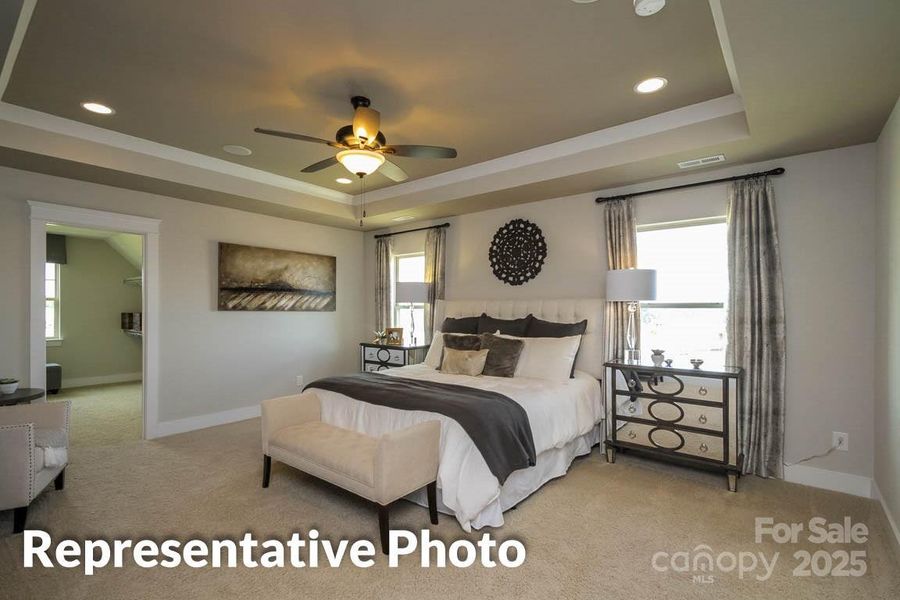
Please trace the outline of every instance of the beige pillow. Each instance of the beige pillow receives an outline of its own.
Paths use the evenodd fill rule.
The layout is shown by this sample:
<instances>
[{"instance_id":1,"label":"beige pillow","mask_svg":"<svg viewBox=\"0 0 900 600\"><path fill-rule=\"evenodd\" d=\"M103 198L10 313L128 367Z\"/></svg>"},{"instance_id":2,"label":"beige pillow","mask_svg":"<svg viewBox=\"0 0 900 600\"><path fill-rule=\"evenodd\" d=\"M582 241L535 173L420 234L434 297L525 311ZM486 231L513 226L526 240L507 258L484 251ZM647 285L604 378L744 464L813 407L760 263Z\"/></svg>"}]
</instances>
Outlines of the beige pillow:
<instances>
[{"instance_id":1,"label":"beige pillow","mask_svg":"<svg viewBox=\"0 0 900 600\"><path fill-rule=\"evenodd\" d=\"M489 350L456 350L445 347L440 371L449 374L457 374L473 376L479 376L483 372Z\"/></svg>"}]
</instances>

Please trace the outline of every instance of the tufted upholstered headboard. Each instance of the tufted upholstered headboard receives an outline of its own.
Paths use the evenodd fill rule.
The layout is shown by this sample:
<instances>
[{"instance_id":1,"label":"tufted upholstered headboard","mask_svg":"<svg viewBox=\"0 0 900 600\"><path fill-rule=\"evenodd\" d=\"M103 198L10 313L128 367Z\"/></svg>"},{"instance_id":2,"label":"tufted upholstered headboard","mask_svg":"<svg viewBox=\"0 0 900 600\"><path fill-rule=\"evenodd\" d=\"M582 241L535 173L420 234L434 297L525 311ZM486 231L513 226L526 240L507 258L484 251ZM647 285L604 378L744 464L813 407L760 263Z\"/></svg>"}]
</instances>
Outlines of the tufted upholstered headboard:
<instances>
[{"instance_id":1,"label":"tufted upholstered headboard","mask_svg":"<svg viewBox=\"0 0 900 600\"><path fill-rule=\"evenodd\" d=\"M440 327L445 317L457 317L480 316L483 312L493 317L509 319L523 317L531 314L540 319L557 322L576 322L588 319L587 329L582 341L575 367L598 378L603 376L603 319L605 311L605 300L597 298L583 299L537 300L441 300L436 303L434 323L436 329Z\"/></svg>"}]
</instances>

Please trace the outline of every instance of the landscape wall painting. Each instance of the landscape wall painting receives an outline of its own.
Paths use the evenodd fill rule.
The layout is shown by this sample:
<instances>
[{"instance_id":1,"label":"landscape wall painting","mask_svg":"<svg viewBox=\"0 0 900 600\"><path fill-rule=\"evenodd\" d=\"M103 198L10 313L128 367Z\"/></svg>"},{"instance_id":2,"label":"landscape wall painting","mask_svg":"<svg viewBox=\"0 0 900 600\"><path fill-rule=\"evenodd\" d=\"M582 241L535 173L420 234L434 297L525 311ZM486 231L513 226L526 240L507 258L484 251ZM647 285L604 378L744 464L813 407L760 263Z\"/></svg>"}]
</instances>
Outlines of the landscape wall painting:
<instances>
[{"instance_id":1,"label":"landscape wall painting","mask_svg":"<svg viewBox=\"0 0 900 600\"><path fill-rule=\"evenodd\" d=\"M219 243L218 292L218 309L225 311L336 311L336 257L298 252L225 243Z\"/></svg>"}]
</instances>

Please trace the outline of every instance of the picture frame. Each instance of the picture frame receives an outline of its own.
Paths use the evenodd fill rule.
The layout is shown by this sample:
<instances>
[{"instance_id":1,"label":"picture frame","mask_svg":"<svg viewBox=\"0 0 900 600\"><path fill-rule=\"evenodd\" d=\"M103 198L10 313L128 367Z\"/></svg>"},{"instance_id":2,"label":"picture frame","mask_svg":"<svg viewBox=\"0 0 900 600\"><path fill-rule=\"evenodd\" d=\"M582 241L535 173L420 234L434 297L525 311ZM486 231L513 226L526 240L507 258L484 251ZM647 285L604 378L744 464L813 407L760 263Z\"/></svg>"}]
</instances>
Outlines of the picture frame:
<instances>
[{"instance_id":1,"label":"picture frame","mask_svg":"<svg viewBox=\"0 0 900 600\"><path fill-rule=\"evenodd\" d=\"M400 327L385 328L385 343L388 345L394 345L399 346L403 344L404 334L404 329Z\"/></svg>"}]
</instances>

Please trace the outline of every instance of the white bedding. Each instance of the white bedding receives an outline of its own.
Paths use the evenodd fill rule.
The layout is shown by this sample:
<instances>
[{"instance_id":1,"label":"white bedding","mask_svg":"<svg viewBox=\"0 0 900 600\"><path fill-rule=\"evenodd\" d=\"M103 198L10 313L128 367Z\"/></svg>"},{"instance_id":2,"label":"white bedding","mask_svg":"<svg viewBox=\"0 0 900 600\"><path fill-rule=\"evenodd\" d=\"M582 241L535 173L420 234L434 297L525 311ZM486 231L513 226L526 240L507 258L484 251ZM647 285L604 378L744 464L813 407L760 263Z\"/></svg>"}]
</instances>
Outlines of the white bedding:
<instances>
[{"instance_id":1,"label":"white bedding","mask_svg":"<svg viewBox=\"0 0 900 600\"><path fill-rule=\"evenodd\" d=\"M501 486L468 435L456 421L440 414L422 411L405 411L358 401L340 393L315 389L321 400L322 418L327 423L377 436L422 422L436 419L441 421L441 442L438 481L443 506L454 513L464 530L503 524L501 500ZM595 426L603 419L600 384L596 379L577 370L574 378L563 383L529 378L505 378L482 376L448 375L421 364L382 371L386 375L456 384L498 392L516 401L525 409L530 422L539 464L542 453L566 447L566 452L551 452L557 464L561 455L567 455L566 467L576 455L584 453L584 445L596 437ZM506 485L521 485L528 479L522 471L517 471L507 480ZM541 476L534 482L534 490L550 478ZM515 496L523 498L532 491L517 490Z\"/></svg>"}]
</instances>

